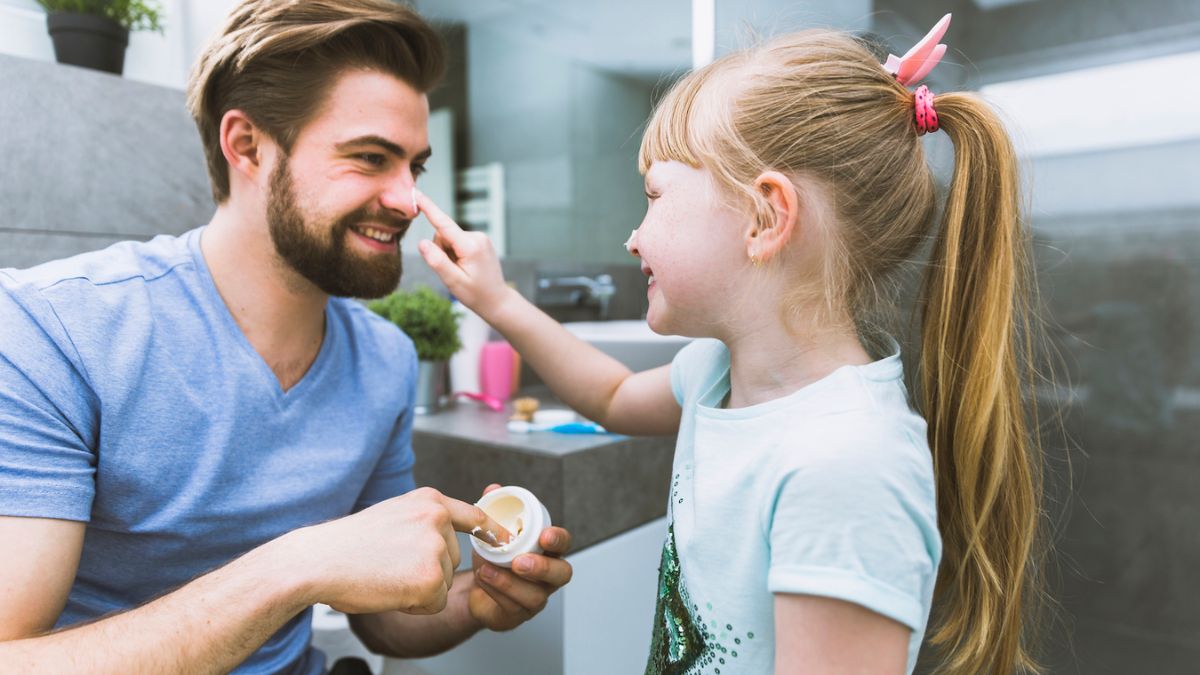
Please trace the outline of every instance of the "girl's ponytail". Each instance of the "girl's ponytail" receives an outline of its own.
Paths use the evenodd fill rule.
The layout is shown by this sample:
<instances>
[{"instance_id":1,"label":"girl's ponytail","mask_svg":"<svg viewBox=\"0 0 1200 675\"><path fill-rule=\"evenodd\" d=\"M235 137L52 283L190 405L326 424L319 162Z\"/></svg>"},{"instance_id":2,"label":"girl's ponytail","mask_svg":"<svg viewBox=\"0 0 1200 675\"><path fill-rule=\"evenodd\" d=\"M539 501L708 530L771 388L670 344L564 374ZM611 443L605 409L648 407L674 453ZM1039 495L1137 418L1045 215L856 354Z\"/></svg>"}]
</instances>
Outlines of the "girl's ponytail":
<instances>
[{"instance_id":1,"label":"girl's ponytail","mask_svg":"<svg viewBox=\"0 0 1200 675\"><path fill-rule=\"evenodd\" d=\"M1039 671L1023 628L1041 603L1040 544L1042 461L1035 423L1028 423L1025 393L1032 394L1034 351L1030 238L1022 217L1015 153L1004 127L985 102L970 94L938 94L935 105L940 126L952 139L955 155L953 177L924 285L920 366L921 399L937 476L938 514L944 547L930 640L945 657L938 672L1004 674Z\"/></svg>"}]
</instances>

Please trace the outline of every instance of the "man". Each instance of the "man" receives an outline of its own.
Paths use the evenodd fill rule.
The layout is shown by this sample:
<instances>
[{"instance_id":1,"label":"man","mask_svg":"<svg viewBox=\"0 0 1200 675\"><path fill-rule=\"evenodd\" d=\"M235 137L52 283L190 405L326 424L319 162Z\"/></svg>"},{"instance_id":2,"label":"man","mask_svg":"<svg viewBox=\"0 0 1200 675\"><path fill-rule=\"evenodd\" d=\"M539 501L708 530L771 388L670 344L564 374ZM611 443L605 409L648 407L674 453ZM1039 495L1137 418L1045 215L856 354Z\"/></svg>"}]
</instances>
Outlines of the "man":
<instances>
[{"instance_id":1,"label":"man","mask_svg":"<svg viewBox=\"0 0 1200 675\"><path fill-rule=\"evenodd\" d=\"M233 11L223 32L202 56L189 83L189 102L205 147L217 211L208 225L180 236L126 244L25 270L0 270L0 670L7 672L322 672L324 658L310 647L309 606L321 601L350 614L355 631L375 652L419 657L448 649L482 628L509 630L537 613L570 576L568 532L550 527L539 538L547 556L521 556L511 571L477 563L474 572L455 573L460 554L453 531L502 530L478 508L413 485L411 436L416 357L409 338L347 297L377 297L395 288L400 276L399 241L416 213L415 182L428 155L426 95L444 68L438 35L406 6L384 0L245 1Z\"/></svg>"}]
</instances>

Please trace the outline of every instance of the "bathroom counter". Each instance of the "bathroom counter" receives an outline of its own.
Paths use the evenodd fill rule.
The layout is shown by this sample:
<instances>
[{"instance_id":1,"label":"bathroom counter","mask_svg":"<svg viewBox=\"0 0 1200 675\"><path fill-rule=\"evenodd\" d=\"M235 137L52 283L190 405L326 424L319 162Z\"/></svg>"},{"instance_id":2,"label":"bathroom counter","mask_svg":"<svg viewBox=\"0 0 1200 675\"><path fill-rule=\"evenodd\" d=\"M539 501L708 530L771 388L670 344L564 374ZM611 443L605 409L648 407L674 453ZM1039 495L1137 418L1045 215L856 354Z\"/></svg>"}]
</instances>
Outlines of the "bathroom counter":
<instances>
[{"instance_id":1,"label":"bathroom counter","mask_svg":"<svg viewBox=\"0 0 1200 675\"><path fill-rule=\"evenodd\" d=\"M452 497L474 503L489 483L521 485L534 493L545 504L554 523L572 532L574 553L665 515L675 436L634 437L612 434L563 434L551 432L512 433L505 428L511 411L495 412L475 402L465 400L448 405L435 414L415 416L412 446L416 457L415 476L418 485L431 486ZM543 388L520 393L540 398L543 409L561 407Z\"/></svg>"}]
</instances>

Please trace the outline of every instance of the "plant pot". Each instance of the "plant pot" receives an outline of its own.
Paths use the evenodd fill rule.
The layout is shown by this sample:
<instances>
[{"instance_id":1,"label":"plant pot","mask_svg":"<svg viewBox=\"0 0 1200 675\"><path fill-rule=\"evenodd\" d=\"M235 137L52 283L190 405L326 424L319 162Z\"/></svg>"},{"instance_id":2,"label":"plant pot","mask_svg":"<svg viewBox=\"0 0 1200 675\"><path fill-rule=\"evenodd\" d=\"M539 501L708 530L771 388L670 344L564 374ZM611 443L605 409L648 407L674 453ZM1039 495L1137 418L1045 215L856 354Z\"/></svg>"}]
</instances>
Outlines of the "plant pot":
<instances>
[{"instance_id":1,"label":"plant pot","mask_svg":"<svg viewBox=\"0 0 1200 675\"><path fill-rule=\"evenodd\" d=\"M108 17L93 14L70 12L55 12L47 15L47 28L53 43L57 61L61 63L89 68L120 75L123 71L123 64L130 31Z\"/></svg>"},{"instance_id":2,"label":"plant pot","mask_svg":"<svg viewBox=\"0 0 1200 675\"><path fill-rule=\"evenodd\" d=\"M437 412L440 407L442 398L445 393L445 385L447 369L447 361L432 361L420 360L419 365L416 393L414 401L414 413L423 415Z\"/></svg>"}]
</instances>

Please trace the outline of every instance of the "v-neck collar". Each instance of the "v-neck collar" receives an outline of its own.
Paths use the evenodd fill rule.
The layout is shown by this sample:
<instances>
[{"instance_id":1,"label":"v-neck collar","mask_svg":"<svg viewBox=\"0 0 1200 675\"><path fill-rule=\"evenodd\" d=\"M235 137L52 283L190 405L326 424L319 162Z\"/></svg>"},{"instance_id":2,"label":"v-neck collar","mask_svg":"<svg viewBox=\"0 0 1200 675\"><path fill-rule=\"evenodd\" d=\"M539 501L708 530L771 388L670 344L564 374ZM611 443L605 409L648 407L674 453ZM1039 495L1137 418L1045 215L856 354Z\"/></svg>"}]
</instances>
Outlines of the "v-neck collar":
<instances>
[{"instance_id":1,"label":"v-neck collar","mask_svg":"<svg viewBox=\"0 0 1200 675\"><path fill-rule=\"evenodd\" d=\"M202 226L186 234L188 247L199 275L214 312L226 329L251 359L278 407L282 408L303 397L319 378L336 340L337 322L332 320L331 300L326 302L324 313L325 328L321 346L316 357L299 381L285 391L275 373L254 347L240 327L219 292L203 254L200 244L201 238L206 226Z\"/></svg>"}]
</instances>

